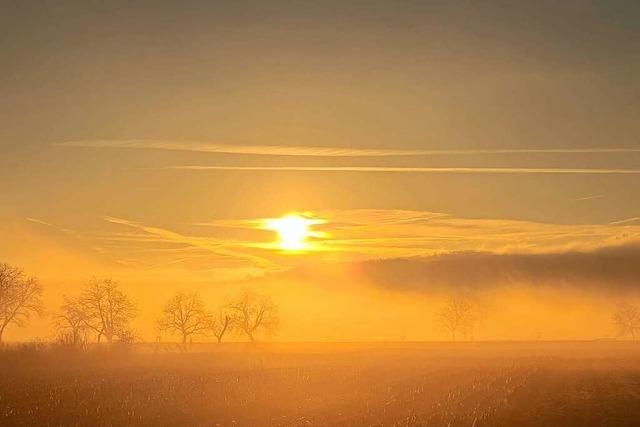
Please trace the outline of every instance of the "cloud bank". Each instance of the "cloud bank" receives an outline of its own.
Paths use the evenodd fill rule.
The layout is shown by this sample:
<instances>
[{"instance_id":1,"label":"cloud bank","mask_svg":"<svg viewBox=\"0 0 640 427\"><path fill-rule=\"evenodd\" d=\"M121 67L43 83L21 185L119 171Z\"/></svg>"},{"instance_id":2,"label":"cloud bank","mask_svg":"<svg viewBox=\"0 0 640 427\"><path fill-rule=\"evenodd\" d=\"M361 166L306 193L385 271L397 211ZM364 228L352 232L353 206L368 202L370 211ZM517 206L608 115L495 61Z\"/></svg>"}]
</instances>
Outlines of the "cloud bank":
<instances>
[{"instance_id":1,"label":"cloud bank","mask_svg":"<svg viewBox=\"0 0 640 427\"><path fill-rule=\"evenodd\" d=\"M480 290L502 286L549 286L561 288L607 292L640 292L640 242L633 242L623 245L602 247L591 251L572 251L541 253L514 253L502 254L487 252L461 252L438 255L430 257L422 257L368 261L356 264L351 268L360 279L391 290L427 292L437 290Z\"/></svg>"}]
</instances>

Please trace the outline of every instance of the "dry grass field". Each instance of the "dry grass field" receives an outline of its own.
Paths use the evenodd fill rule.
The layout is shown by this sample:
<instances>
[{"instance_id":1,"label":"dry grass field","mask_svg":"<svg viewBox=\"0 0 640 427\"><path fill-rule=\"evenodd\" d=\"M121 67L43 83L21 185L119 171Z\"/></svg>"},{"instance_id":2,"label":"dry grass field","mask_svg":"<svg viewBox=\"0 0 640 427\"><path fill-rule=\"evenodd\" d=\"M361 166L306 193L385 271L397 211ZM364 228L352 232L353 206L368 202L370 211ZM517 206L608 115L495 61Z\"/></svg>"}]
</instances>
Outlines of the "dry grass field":
<instances>
[{"instance_id":1,"label":"dry grass field","mask_svg":"<svg viewBox=\"0 0 640 427\"><path fill-rule=\"evenodd\" d=\"M640 346L623 342L573 343L290 344L254 345L235 344L195 346L190 353L180 354L165 348L139 346L130 351L94 349L83 355L53 349L18 348L2 352L0 371L0 426L108 426L158 425L213 426L605 426L640 426Z\"/></svg>"}]
</instances>

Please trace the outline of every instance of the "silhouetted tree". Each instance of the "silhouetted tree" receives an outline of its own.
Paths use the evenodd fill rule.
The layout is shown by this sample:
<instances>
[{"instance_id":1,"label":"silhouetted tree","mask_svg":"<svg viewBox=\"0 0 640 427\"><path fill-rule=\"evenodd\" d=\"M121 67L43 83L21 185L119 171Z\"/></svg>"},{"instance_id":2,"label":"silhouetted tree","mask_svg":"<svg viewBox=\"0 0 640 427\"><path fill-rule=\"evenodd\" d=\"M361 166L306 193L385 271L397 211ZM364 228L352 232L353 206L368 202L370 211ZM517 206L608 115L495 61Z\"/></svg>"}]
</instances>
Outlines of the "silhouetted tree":
<instances>
[{"instance_id":1,"label":"silhouetted tree","mask_svg":"<svg viewBox=\"0 0 640 427\"><path fill-rule=\"evenodd\" d=\"M177 293L167 302L157 323L160 330L172 333L177 333L181 336L183 349L186 349L187 344L187 340L198 334L204 334L212 329L213 317L210 312L206 309L205 305L198 293L184 294L186 293Z\"/></svg>"},{"instance_id":2,"label":"silhouetted tree","mask_svg":"<svg viewBox=\"0 0 640 427\"><path fill-rule=\"evenodd\" d=\"M640 331L640 310L637 306L627 303L623 303L618 306L613 316L614 323L615 323L621 336L630 336L634 341Z\"/></svg>"},{"instance_id":3,"label":"silhouetted tree","mask_svg":"<svg viewBox=\"0 0 640 427\"><path fill-rule=\"evenodd\" d=\"M120 340L128 340L132 335L130 328L130 322L137 316L137 309L135 303L118 287L117 283L109 279L100 280L93 279L84 289L77 300L84 319L85 326L96 332L98 343L103 336L110 344L116 337Z\"/></svg>"},{"instance_id":4,"label":"silhouetted tree","mask_svg":"<svg viewBox=\"0 0 640 427\"><path fill-rule=\"evenodd\" d=\"M217 340L218 343L221 343L225 335L230 332L233 328L233 320L231 315L227 309L221 308L216 319L215 318L212 327L212 331Z\"/></svg>"},{"instance_id":5,"label":"silhouetted tree","mask_svg":"<svg viewBox=\"0 0 640 427\"><path fill-rule=\"evenodd\" d=\"M41 286L35 278L26 276L22 269L3 263L0 266L0 343L2 343L2 337L5 330L8 325L13 324L19 327L25 326L28 319L34 314L41 314L42 310L42 303L41 298L42 290Z\"/></svg>"},{"instance_id":6,"label":"silhouetted tree","mask_svg":"<svg viewBox=\"0 0 640 427\"><path fill-rule=\"evenodd\" d=\"M253 293L249 290L244 290L234 299L228 305L230 312L233 325L246 334L250 341L255 341L256 336L259 331L263 330L267 332L272 332L277 328L278 320L278 315L277 308L267 297Z\"/></svg>"},{"instance_id":7,"label":"silhouetted tree","mask_svg":"<svg viewBox=\"0 0 640 427\"><path fill-rule=\"evenodd\" d=\"M476 316L474 312L474 306L468 298L462 297L451 297L446 301L437 314L438 319L443 328L451 334L452 341L456 340L458 334L467 334L472 331L476 320Z\"/></svg>"},{"instance_id":8,"label":"silhouetted tree","mask_svg":"<svg viewBox=\"0 0 640 427\"><path fill-rule=\"evenodd\" d=\"M64 295L64 301L57 313L54 314L54 326L56 329L59 341L65 344L76 346L83 345L86 341L88 329L86 315L80 302L77 298L71 298Z\"/></svg>"}]
</instances>

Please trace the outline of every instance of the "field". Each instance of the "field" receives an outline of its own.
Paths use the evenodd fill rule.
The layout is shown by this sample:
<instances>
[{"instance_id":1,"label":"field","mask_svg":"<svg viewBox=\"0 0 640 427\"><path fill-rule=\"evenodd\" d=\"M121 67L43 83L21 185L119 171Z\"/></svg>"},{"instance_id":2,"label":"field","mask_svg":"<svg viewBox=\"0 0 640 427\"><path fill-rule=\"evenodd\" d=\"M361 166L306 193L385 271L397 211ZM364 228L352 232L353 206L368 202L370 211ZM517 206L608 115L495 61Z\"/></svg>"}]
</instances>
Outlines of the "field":
<instances>
[{"instance_id":1,"label":"field","mask_svg":"<svg viewBox=\"0 0 640 427\"><path fill-rule=\"evenodd\" d=\"M203 426L589 426L640 426L640 346L629 342L595 342L551 343L469 343L325 344L197 345L188 353L182 354L165 347L139 346L129 351L94 349L85 354L68 353L62 350L36 350L28 348L0 351L0 425L5 426L100 426L104 425Z\"/></svg>"}]
</instances>

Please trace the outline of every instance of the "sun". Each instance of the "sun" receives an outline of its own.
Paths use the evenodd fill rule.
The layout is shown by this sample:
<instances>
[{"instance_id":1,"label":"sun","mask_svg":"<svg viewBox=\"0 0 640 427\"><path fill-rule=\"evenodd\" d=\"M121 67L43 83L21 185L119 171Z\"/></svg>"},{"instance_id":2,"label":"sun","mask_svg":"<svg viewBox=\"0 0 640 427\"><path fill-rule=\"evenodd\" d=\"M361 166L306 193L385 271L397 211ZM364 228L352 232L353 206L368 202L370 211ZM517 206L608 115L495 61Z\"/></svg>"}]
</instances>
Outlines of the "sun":
<instances>
[{"instance_id":1,"label":"sun","mask_svg":"<svg viewBox=\"0 0 640 427\"><path fill-rule=\"evenodd\" d=\"M309 248L307 238L318 236L319 233L310 230L310 226L316 224L323 223L324 221L309 218L296 214L288 214L278 218L269 219L265 221L264 229L275 231L278 235L279 240L278 245L281 249L288 251L301 251Z\"/></svg>"}]
</instances>

